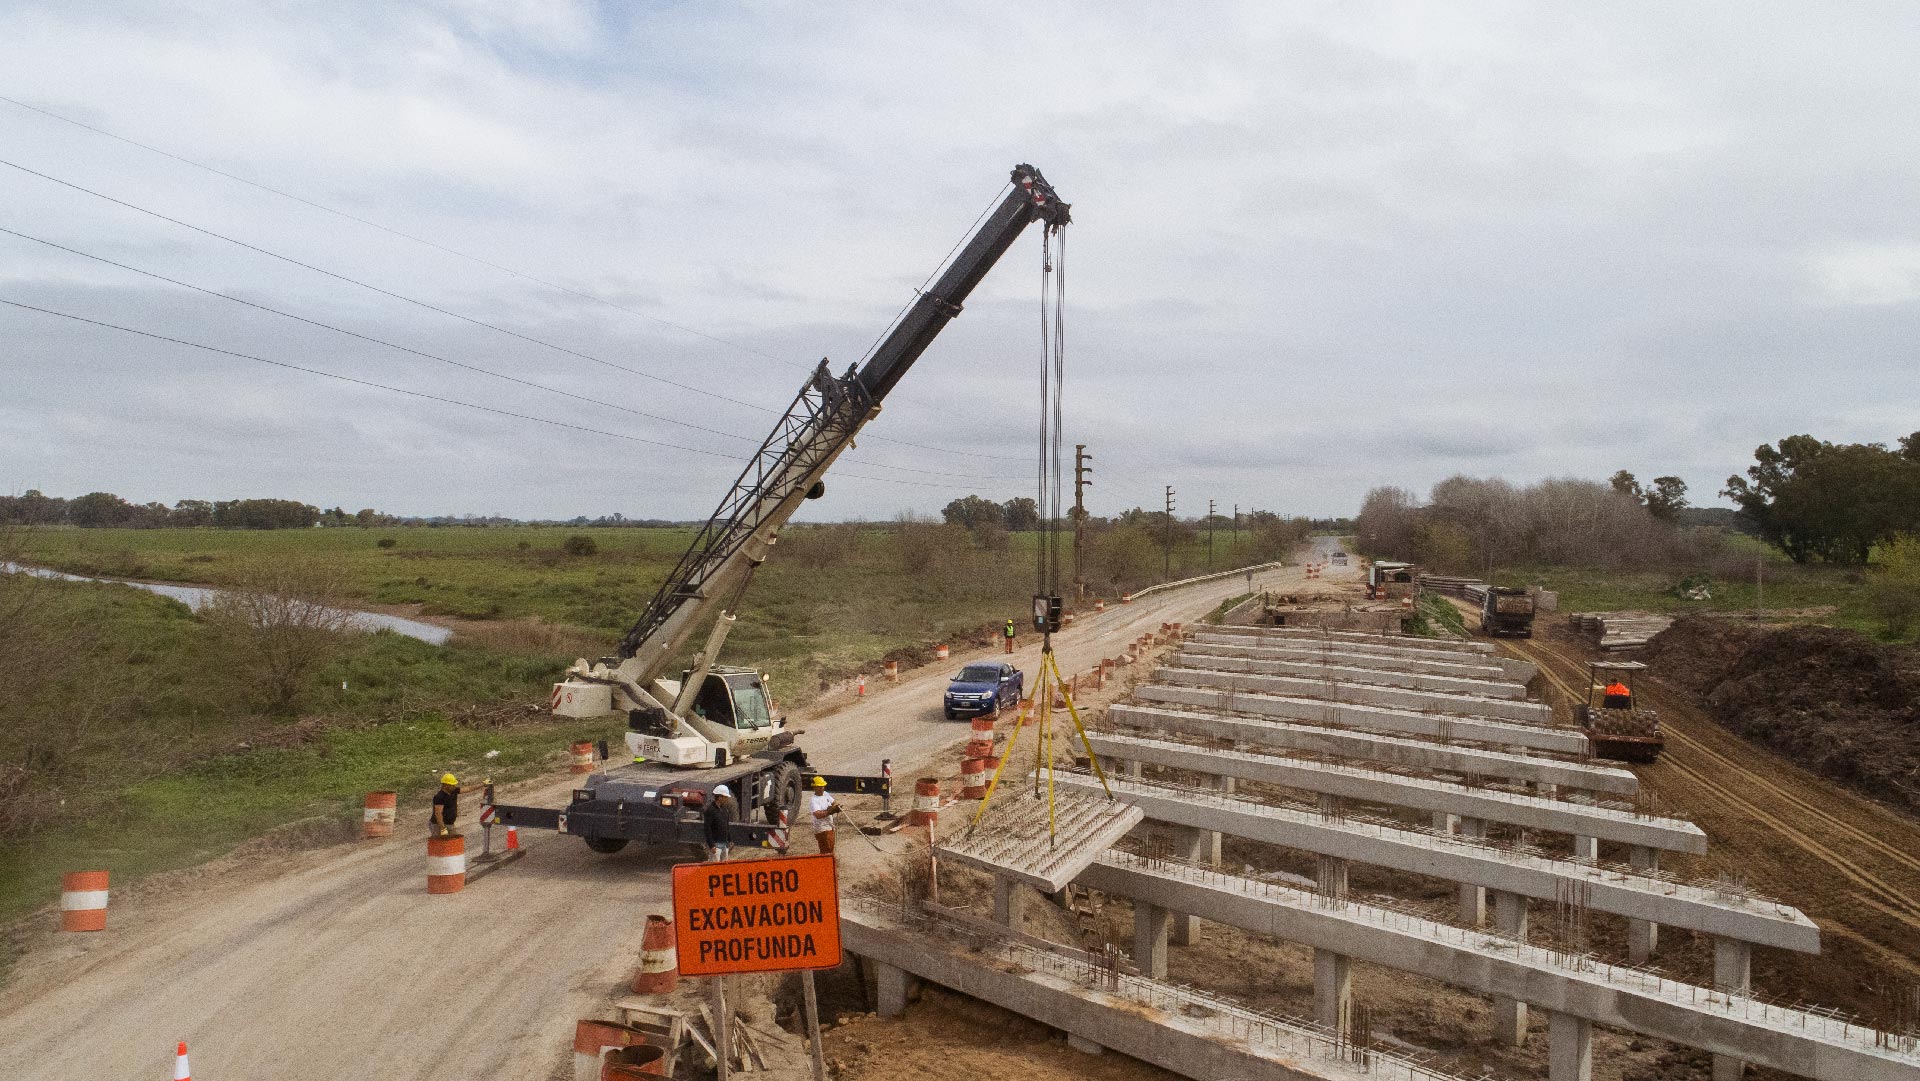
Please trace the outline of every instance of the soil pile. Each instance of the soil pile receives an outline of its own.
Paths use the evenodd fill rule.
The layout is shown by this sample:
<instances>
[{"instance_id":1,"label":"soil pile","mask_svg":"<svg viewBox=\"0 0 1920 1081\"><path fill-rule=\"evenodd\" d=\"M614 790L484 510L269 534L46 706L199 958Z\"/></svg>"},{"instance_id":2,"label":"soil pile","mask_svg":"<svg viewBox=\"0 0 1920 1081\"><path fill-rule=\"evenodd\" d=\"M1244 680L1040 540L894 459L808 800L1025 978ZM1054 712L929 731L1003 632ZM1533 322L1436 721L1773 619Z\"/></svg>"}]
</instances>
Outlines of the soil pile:
<instances>
[{"instance_id":1,"label":"soil pile","mask_svg":"<svg viewBox=\"0 0 1920 1081\"><path fill-rule=\"evenodd\" d=\"M1694 694L1715 718L1739 734L1788 755L1809 768L1859 789L1869 796L1920 812L1920 648L1883 645L1855 631L1813 626L1766 628L1704 617L1684 617L1650 643L1644 655L1659 677Z\"/></svg>"}]
</instances>

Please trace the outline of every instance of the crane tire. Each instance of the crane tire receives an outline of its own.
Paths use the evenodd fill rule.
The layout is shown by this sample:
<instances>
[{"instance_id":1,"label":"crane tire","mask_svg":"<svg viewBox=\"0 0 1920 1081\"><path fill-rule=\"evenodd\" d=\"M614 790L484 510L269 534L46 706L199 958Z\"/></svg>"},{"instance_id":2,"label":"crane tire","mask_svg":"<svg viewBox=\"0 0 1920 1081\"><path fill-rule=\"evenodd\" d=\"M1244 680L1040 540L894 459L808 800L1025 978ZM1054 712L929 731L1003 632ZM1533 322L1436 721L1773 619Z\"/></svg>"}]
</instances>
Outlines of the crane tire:
<instances>
[{"instance_id":1,"label":"crane tire","mask_svg":"<svg viewBox=\"0 0 1920 1081\"><path fill-rule=\"evenodd\" d=\"M588 836L583 839L589 849L599 854L614 854L625 848L629 842L629 838Z\"/></svg>"},{"instance_id":2,"label":"crane tire","mask_svg":"<svg viewBox=\"0 0 1920 1081\"><path fill-rule=\"evenodd\" d=\"M780 763L773 772L772 795L766 808L766 813L769 823L777 823L779 810L788 810L790 820L797 818L803 795L799 766L790 761Z\"/></svg>"}]
</instances>

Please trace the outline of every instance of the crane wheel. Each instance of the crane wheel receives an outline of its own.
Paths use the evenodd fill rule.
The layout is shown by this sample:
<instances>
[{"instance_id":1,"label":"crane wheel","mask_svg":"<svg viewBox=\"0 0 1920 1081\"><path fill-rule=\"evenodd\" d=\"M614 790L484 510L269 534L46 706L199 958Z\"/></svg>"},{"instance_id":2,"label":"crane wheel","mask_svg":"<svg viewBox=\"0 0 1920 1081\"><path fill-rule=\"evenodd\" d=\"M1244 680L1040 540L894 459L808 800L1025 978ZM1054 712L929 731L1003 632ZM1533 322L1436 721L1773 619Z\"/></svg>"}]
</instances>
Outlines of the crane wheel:
<instances>
[{"instance_id":1,"label":"crane wheel","mask_svg":"<svg viewBox=\"0 0 1920 1081\"><path fill-rule=\"evenodd\" d=\"M590 850L602 854L614 854L625 848L629 842L628 838L608 837L590 837L584 837L584 842Z\"/></svg>"},{"instance_id":2,"label":"crane wheel","mask_svg":"<svg viewBox=\"0 0 1920 1081\"><path fill-rule=\"evenodd\" d=\"M799 766L789 761L781 763L775 770L772 778L771 795L766 811L769 823L777 823L779 811L786 810L789 814L790 822L797 820L803 799L803 788Z\"/></svg>"}]
</instances>

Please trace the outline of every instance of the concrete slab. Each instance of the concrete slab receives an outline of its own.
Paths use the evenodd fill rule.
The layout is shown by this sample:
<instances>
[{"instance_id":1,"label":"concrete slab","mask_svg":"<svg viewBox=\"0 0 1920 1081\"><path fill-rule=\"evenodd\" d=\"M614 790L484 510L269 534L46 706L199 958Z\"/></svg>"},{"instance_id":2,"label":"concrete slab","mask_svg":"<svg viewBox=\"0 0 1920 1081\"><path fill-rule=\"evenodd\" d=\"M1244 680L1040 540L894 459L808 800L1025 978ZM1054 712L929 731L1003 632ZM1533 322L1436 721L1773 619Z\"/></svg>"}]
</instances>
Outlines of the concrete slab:
<instances>
[{"instance_id":1,"label":"concrete slab","mask_svg":"<svg viewBox=\"0 0 1920 1081\"><path fill-rule=\"evenodd\" d=\"M846 952L900 969L929 982L997 1005L1100 1046L1199 1081L1233 1078L1249 1081L1460 1081L1455 1077L1415 1064L1392 1052L1372 1051L1365 1063L1352 1061L1352 1050L1309 1024L1255 1012L1181 987L1126 974L1090 976L1088 964L1039 949L995 943L984 938L950 939L927 925L909 924L854 906L842 906L842 939Z\"/></svg>"},{"instance_id":2,"label":"concrete slab","mask_svg":"<svg viewBox=\"0 0 1920 1081\"><path fill-rule=\"evenodd\" d=\"M1627 796L1638 792L1638 778L1629 770L1511 753L1431 743L1421 740L1272 720L1122 703L1111 706L1105 715L1109 723L1149 731L1176 732L1199 737L1224 739L1250 745L1301 751L1498 780L1561 786Z\"/></svg>"},{"instance_id":3,"label":"concrete slab","mask_svg":"<svg viewBox=\"0 0 1920 1081\"><path fill-rule=\"evenodd\" d=\"M1436 811L1572 835L1616 841L1667 851L1705 854L1707 835L1693 823L1629 811L1495 790L1344 765L1240 751L1213 749L1170 741L1104 733L1089 734L1094 751L1106 757L1284 786L1300 790L1432 812Z\"/></svg>"},{"instance_id":4,"label":"concrete slab","mask_svg":"<svg viewBox=\"0 0 1920 1081\"><path fill-rule=\"evenodd\" d=\"M1056 792L1050 817L1048 802L1025 791L1000 791L979 821L957 837L948 837L935 847L940 857L972 865L1000 877L1023 883L1050 894L1062 889L1103 850L1112 845L1143 820L1144 812L1124 802L1108 799L1096 783L1091 791L1073 790Z\"/></svg>"},{"instance_id":5,"label":"concrete slab","mask_svg":"<svg viewBox=\"0 0 1920 1081\"><path fill-rule=\"evenodd\" d=\"M1197 667L1175 666L1155 668L1151 676L1155 682L1322 699L1335 702L1546 726L1552 723L1551 708L1542 703L1317 679Z\"/></svg>"},{"instance_id":6,"label":"concrete slab","mask_svg":"<svg viewBox=\"0 0 1920 1081\"><path fill-rule=\"evenodd\" d=\"M1356 818L1326 819L1315 811L1264 806L1197 788L1117 781L1115 791L1145 811L1149 819L1210 830L1303 851L1556 902L1570 890L1585 895L1589 909L1692 929L1748 942L1811 953L1819 951L1819 929L1799 910L1775 902L1719 893L1709 888L1616 868L1497 849L1465 839L1388 826ZM1061 774L1057 786L1099 789L1089 775Z\"/></svg>"},{"instance_id":7,"label":"concrete slab","mask_svg":"<svg viewBox=\"0 0 1920 1081\"><path fill-rule=\"evenodd\" d=\"M1308 657L1263 659L1235 656L1211 649L1183 649L1168 659L1168 663L1181 667L1282 676L1293 676L1327 682L1441 692L1492 699L1521 700L1526 699L1526 687L1501 676L1486 678L1433 674L1399 668L1386 668L1327 663L1330 659Z\"/></svg>"},{"instance_id":8,"label":"concrete slab","mask_svg":"<svg viewBox=\"0 0 1920 1081\"><path fill-rule=\"evenodd\" d=\"M1175 866L1113 851L1089 868L1080 884L1151 904L1204 911L1209 919L1422 976L1481 993L1507 997L1539 1007L1823 1081L1915 1081L1920 1078L1920 1051L1881 1047L1874 1030L1825 1015L1769 1005L1746 997L1668 980L1644 970L1609 966L1590 958L1575 958L1503 936L1448 926L1389 909L1353 903L1331 903L1302 890L1199 868Z\"/></svg>"},{"instance_id":9,"label":"concrete slab","mask_svg":"<svg viewBox=\"0 0 1920 1081\"><path fill-rule=\"evenodd\" d=\"M1241 685L1243 681L1262 678L1221 674L1219 679L1144 684L1135 688L1134 697L1140 701L1194 707L1450 742L1461 741L1581 756L1590 750L1586 735L1571 726L1547 726L1361 704L1337 702L1302 694L1268 693ZM1188 676L1207 675L1189 672Z\"/></svg>"},{"instance_id":10,"label":"concrete slab","mask_svg":"<svg viewBox=\"0 0 1920 1081\"><path fill-rule=\"evenodd\" d=\"M1531 662L1495 655L1470 654L1454 655L1415 650L1390 650L1385 647L1361 646L1307 640L1249 643L1226 636L1198 633L1188 639L1184 648L1197 653L1274 660L1308 657L1328 663L1490 679L1503 679L1525 684L1538 670Z\"/></svg>"},{"instance_id":11,"label":"concrete slab","mask_svg":"<svg viewBox=\"0 0 1920 1081\"><path fill-rule=\"evenodd\" d=\"M1210 625L1205 628L1207 634L1222 634L1255 640L1288 640L1309 639L1383 645L1396 648L1460 654L1471 653L1490 654L1498 651L1493 643L1474 640L1448 639L1432 639L1401 635L1386 635L1348 631L1329 631L1313 628Z\"/></svg>"}]
</instances>

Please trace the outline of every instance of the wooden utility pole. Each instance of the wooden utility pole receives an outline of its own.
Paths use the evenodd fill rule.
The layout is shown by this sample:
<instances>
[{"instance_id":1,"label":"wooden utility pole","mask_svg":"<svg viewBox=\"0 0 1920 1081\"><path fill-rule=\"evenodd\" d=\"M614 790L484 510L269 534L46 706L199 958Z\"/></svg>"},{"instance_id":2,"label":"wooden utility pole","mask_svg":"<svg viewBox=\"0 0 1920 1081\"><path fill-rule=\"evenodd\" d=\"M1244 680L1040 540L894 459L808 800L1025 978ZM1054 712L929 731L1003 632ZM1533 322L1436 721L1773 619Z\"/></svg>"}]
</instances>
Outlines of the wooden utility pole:
<instances>
[{"instance_id":1,"label":"wooden utility pole","mask_svg":"<svg viewBox=\"0 0 1920 1081\"><path fill-rule=\"evenodd\" d=\"M1209 572L1213 570L1214 529L1215 509L1216 505L1215 500L1209 498L1207 523L1208 531L1208 548L1207 567Z\"/></svg>"},{"instance_id":2,"label":"wooden utility pole","mask_svg":"<svg viewBox=\"0 0 1920 1081\"><path fill-rule=\"evenodd\" d=\"M1173 515L1175 504L1175 490L1170 484L1165 487L1165 517L1163 533L1163 581L1170 580L1170 561Z\"/></svg>"},{"instance_id":3,"label":"wooden utility pole","mask_svg":"<svg viewBox=\"0 0 1920 1081\"><path fill-rule=\"evenodd\" d=\"M1239 557L1238 548L1238 532L1240 512L1237 504L1235 504L1233 510L1233 516L1231 540L1233 556L1236 560Z\"/></svg>"},{"instance_id":4,"label":"wooden utility pole","mask_svg":"<svg viewBox=\"0 0 1920 1081\"><path fill-rule=\"evenodd\" d=\"M1084 506L1083 489L1093 483L1086 477L1094 470L1087 464L1093 457L1086 453L1084 444L1077 444L1075 454L1075 479L1073 516L1074 522L1074 576L1075 598L1077 602L1084 602L1086 593L1086 583L1084 573L1084 529L1087 516Z\"/></svg>"}]
</instances>

